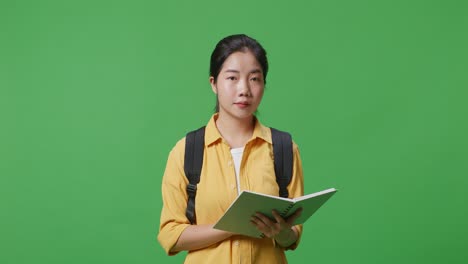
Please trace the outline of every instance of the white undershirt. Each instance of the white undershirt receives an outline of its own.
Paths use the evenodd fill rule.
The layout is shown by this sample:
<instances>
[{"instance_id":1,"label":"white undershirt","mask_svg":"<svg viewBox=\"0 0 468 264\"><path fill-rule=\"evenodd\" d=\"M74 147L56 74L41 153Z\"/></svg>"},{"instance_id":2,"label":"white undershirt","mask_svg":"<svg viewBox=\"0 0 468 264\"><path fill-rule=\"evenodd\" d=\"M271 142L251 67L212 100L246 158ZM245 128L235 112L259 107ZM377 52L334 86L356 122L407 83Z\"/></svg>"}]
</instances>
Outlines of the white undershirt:
<instances>
[{"instance_id":1,"label":"white undershirt","mask_svg":"<svg viewBox=\"0 0 468 264\"><path fill-rule=\"evenodd\" d=\"M240 173L240 167L243 154L244 150L244 147L240 147L242 148L234 148L230 150L234 162L236 178L237 190L238 196L240 193L240 177L239 179Z\"/></svg>"}]
</instances>

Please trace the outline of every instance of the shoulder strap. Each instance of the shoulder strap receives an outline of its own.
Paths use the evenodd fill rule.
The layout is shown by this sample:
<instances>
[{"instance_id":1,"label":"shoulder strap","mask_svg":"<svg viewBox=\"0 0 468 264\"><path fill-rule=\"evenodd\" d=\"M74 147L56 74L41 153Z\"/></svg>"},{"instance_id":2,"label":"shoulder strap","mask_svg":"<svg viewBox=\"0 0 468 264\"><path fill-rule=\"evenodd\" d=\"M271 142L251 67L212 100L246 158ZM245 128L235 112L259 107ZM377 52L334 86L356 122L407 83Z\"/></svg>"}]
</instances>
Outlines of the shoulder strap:
<instances>
[{"instance_id":1,"label":"shoulder strap","mask_svg":"<svg viewBox=\"0 0 468 264\"><path fill-rule=\"evenodd\" d=\"M186 212L187 217L192 224L196 223L195 206L195 198L197 189L197 185L200 180L200 175L202 167L203 162L204 148L204 144L205 126L198 129L187 133L186 137L186 141L184 161L184 168L185 174L189 182L186 189L188 196L188 200Z\"/></svg>"},{"instance_id":2,"label":"shoulder strap","mask_svg":"<svg viewBox=\"0 0 468 264\"><path fill-rule=\"evenodd\" d=\"M290 182L292 177L293 165L293 154L292 139L289 133L270 128L271 129L273 146L274 162L276 178L279 188L279 195L282 197L288 198L289 194L287 188Z\"/></svg>"}]
</instances>

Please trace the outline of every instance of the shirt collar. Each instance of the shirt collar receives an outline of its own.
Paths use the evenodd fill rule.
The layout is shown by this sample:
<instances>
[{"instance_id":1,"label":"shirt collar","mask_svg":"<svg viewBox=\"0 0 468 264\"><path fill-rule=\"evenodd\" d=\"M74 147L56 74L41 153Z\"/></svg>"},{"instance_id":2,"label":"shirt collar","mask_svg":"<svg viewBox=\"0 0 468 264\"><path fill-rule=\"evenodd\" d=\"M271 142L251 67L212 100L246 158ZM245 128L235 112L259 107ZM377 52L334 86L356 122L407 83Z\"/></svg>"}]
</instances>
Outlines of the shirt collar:
<instances>
[{"instance_id":1,"label":"shirt collar","mask_svg":"<svg viewBox=\"0 0 468 264\"><path fill-rule=\"evenodd\" d=\"M218 114L214 114L210 119L206 127L205 132L205 145L208 146L218 141L218 140L222 140L222 137L217 128L215 123L218 117ZM253 133L251 139L248 141L251 141L257 138L261 139L271 144L272 144L271 130L260 123L258 119L255 116L255 125Z\"/></svg>"}]
</instances>

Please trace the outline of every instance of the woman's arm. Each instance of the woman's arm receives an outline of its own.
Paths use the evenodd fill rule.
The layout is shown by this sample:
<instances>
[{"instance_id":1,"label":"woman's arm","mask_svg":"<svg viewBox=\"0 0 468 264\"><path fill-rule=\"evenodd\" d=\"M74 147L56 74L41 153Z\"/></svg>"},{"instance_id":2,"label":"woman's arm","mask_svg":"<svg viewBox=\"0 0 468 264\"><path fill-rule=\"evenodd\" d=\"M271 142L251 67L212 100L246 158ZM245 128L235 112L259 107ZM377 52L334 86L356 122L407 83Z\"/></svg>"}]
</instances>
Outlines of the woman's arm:
<instances>
[{"instance_id":1,"label":"woman's arm","mask_svg":"<svg viewBox=\"0 0 468 264\"><path fill-rule=\"evenodd\" d=\"M176 243L170 251L171 253L175 253L179 251L190 250L195 250L207 247L211 245L226 239L233 235L233 233L228 232L220 230L214 229L212 225L190 225L183 231Z\"/></svg>"}]
</instances>

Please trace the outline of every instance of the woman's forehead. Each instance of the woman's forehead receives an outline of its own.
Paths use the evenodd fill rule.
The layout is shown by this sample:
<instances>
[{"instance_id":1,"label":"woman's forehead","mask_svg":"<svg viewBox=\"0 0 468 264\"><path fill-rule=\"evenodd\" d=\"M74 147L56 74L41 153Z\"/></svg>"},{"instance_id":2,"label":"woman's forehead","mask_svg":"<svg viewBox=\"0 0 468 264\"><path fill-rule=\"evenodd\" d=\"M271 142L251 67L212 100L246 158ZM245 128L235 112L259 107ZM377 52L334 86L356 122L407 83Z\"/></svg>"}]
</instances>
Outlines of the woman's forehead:
<instances>
[{"instance_id":1,"label":"woman's forehead","mask_svg":"<svg viewBox=\"0 0 468 264\"><path fill-rule=\"evenodd\" d=\"M251 73L257 72L261 72L262 70L261 66L254 55L250 51L244 52L235 52L228 56L223 64L222 71L225 72L253 72Z\"/></svg>"}]
</instances>

